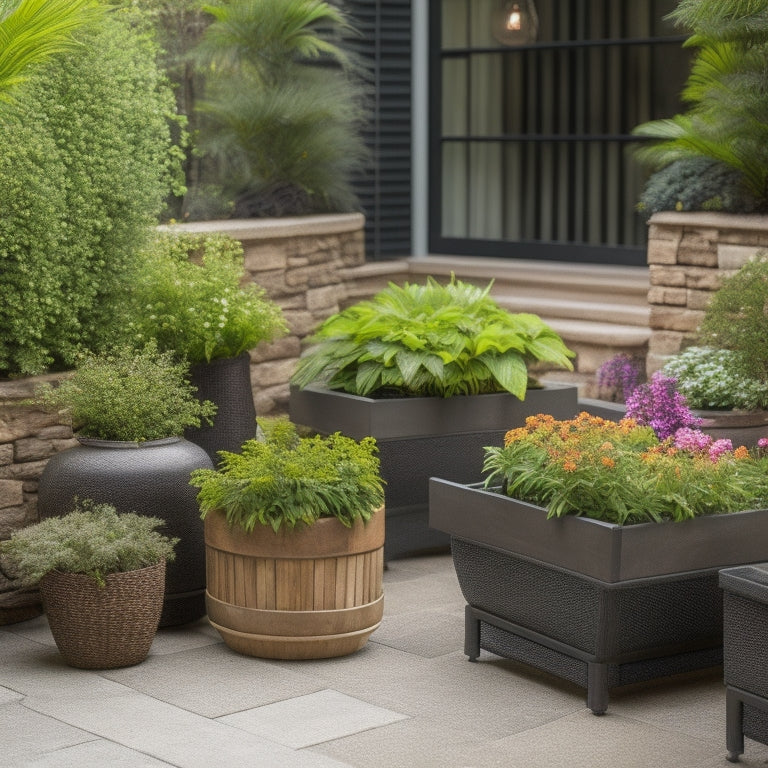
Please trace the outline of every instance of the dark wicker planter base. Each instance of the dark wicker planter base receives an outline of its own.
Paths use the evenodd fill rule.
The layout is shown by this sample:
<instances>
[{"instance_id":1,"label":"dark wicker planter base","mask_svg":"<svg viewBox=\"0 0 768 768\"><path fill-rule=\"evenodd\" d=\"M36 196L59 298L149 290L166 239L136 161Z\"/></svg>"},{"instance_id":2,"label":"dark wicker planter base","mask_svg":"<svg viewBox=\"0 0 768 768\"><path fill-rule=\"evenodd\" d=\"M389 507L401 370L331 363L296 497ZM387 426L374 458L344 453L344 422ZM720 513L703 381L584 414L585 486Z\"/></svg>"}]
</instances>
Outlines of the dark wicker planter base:
<instances>
[{"instance_id":1,"label":"dark wicker planter base","mask_svg":"<svg viewBox=\"0 0 768 768\"><path fill-rule=\"evenodd\" d=\"M465 652L471 661L477 659L481 649L528 664L587 688L587 706L596 714L603 714L608 707L609 688L722 664L722 608L717 569L609 583L561 568L453 537L452 553L459 582L467 602L465 625Z\"/></svg>"}]
</instances>

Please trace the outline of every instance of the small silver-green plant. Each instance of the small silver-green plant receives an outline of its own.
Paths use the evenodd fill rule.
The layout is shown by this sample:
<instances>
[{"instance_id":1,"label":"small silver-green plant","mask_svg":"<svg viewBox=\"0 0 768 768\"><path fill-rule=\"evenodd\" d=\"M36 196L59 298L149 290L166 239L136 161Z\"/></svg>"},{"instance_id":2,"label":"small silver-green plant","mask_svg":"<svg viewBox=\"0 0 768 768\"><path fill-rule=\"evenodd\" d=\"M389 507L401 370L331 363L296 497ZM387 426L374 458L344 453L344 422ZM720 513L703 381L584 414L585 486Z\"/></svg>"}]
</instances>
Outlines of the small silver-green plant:
<instances>
[{"instance_id":1,"label":"small silver-green plant","mask_svg":"<svg viewBox=\"0 0 768 768\"><path fill-rule=\"evenodd\" d=\"M158 518L140 515L132 512L118 514L114 506L83 500L76 502L72 511L60 517L51 517L31 526L15 531L10 539L0 543L0 560L6 573L17 578L22 586L34 586L48 573L54 571L85 574L93 578L99 586L104 586L109 574L130 571L154 565L162 560L171 561L175 558L174 549L179 540L160 533L157 529L165 523Z\"/></svg>"}]
</instances>

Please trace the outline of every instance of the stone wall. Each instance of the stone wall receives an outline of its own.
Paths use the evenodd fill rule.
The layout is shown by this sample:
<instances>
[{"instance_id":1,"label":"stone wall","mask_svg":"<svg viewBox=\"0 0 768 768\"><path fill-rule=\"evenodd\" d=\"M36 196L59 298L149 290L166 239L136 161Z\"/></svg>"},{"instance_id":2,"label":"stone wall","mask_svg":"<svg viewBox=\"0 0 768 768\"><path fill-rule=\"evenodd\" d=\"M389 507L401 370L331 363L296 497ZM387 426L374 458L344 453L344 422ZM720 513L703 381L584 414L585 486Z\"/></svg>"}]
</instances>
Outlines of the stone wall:
<instances>
[{"instance_id":1,"label":"stone wall","mask_svg":"<svg viewBox=\"0 0 768 768\"><path fill-rule=\"evenodd\" d=\"M286 337L252 351L251 375L257 414L264 415L287 412L290 376L299 357L303 340L323 319L339 310L348 293L343 271L364 263L363 215L352 214L288 219L211 222L173 225L174 229L197 232L225 232L240 240L244 247L247 278L264 287L270 297L282 307L290 330ZM22 404L42 381L55 381L61 374L14 380L0 380L0 540L8 538L12 531L37 521L37 484L48 458L58 452L76 444L70 426L52 414ZM9 580L0 573L0 624L23 619L39 611L36 598L16 592Z\"/></svg>"},{"instance_id":2,"label":"stone wall","mask_svg":"<svg viewBox=\"0 0 768 768\"><path fill-rule=\"evenodd\" d=\"M712 293L719 288L724 277L735 272L758 251L768 247L768 216L709 213L684 213L664 212L651 217L647 255L650 273L649 305L651 333L646 364L649 375L660 368L668 358L694 339Z\"/></svg>"}]
</instances>

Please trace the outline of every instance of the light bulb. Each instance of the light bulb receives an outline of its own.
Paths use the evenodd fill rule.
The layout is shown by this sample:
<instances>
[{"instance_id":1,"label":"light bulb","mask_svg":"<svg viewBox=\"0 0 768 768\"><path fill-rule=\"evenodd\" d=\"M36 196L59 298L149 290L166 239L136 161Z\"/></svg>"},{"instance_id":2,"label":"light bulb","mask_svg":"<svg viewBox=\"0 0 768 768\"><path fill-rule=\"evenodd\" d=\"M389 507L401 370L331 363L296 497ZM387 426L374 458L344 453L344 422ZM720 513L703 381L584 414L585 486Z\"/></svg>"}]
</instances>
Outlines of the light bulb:
<instances>
[{"instance_id":1,"label":"light bulb","mask_svg":"<svg viewBox=\"0 0 768 768\"><path fill-rule=\"evenodd\" d=\"M514 5L508 15L506 27L508 31L520 31L522 28L522 18L519 6Z\"/></svg>"}]
</instances>

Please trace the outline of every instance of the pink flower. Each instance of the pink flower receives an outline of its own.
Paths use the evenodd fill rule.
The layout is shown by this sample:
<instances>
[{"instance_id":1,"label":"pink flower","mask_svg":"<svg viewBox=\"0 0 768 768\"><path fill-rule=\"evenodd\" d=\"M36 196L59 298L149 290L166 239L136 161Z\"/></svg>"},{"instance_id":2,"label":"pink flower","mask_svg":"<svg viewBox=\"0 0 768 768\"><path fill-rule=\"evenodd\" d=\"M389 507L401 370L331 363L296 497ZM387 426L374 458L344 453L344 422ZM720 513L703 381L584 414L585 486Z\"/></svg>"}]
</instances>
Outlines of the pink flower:
<instances>
[{"instance_id":1,"label":"pink flower","mask_svg":"<svg viewBox=\"0 0 768 768\"><path fill-rule=\"evenodd\" d=\"M713 438L697 429L693 429L689 427L682 427L674 433L674 444L677 448L691 452L697 452L706 450L713 444Z\"/></svg>"},{"instance_id":2,"label":"pink flower","mask_svg":"<svg viewBox=\"0 0 768 768\"><path fill-rule=\"evenodd\" d=\"M733 451L732 441L729 439L720 439L713 442L709 449L709 456L713 463L716 463L722 454Z\"/></svg>"}]
</instances>

